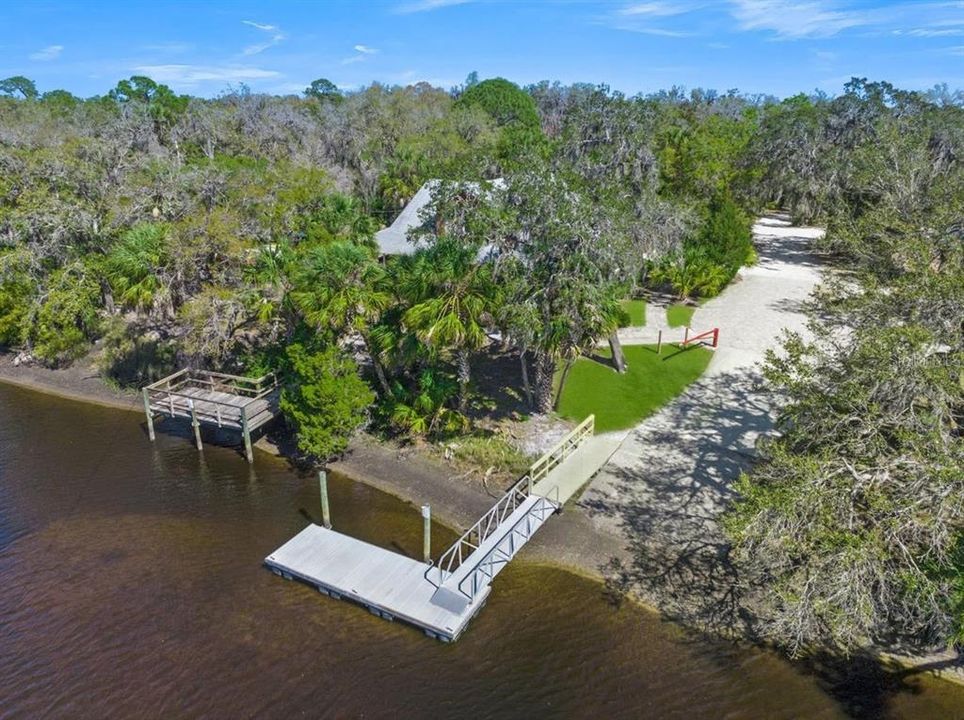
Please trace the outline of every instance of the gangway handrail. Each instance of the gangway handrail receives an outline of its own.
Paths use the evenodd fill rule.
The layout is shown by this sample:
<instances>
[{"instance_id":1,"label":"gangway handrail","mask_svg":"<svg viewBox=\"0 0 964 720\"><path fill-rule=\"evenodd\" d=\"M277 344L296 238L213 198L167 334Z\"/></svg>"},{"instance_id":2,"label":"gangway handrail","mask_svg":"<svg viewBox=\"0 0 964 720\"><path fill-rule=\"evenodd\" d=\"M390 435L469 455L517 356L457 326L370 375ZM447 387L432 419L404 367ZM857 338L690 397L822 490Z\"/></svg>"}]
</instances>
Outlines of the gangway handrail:
<instances>
[{"instance_id":1,"label":"gangway handrail","mask_svg":"<svg viewBox=\"0 0 964 720\"><path fill-rule=\"evenodd\" d=\"M461 566L462 562L488 538L513 511L530 495L536 482L544 478L574 452L586 437L594 434L594 415L590 415L585 419L530 466L530 471L509 488L497 502L450 546L439 558L438 563L430 563L424 574L427 580L438 587ZM437 570L438 582L433 579L433 570Z\"/></svg>"},{"instance_id":2,"label":"gangway handrail","mask_svg":"<svg viewBox=\"0 0 964 720\"><path fill-rule=\"evenodd\" d=\"M434 566L438 571L440 580L437 584L431 577L432 565L426 570L425 577L437 587L460 566L466 556L478 548L521 503L528 497L532 484L530 478L527 474L518 481L483 515L444 552ZM463 557L463 549L468 551Z\"/></svg>"},{"instance_id":3,"label":"gangway handrail","mask_svg":"<svg viewBox=\"0 0 964 720\"><path fill-rule=\"evenodd\" d=\"M494 565L493 556L500 551L500 542L475 563L458 584L458 591L471 601L479 589L479 585L476 581L480 572L491 580L497 573L484 571L482 566L487 564L490 568ZM528 520L537 512L541 513L539 520L543 523L547 517L559 509L559 487L554 485L553 490L557 499L554 501L545 496L540 496L538 501L504 533L504 538L510 538L514 536L518 527L525 521L527 525L527 531L524 541L528 541L534 531L529 529ZM511 554L507 556L503 554L499 559L501 564L507 563L514 557L516 549L513 544L510 550ZM469 579L473 580L470 593L465 590L464 585Z\"/></svg>"}]
</instances>

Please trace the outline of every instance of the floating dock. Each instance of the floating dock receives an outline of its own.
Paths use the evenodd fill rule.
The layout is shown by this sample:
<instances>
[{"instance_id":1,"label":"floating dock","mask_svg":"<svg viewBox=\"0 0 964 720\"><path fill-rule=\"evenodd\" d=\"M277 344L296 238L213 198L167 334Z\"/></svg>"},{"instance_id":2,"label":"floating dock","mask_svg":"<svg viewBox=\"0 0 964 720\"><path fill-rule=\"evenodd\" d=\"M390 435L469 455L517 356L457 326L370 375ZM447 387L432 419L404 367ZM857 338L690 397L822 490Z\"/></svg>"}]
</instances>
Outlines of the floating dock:
<instances>
[{"instance_id":1,"label":"floating dock","mask_svg":"<svg viewBox=\"0 0 964 720\"><path fill-rule=\"evenodd\" d=\"M583 443L593 438L594 418L590 416L531 467L529 473L512 486L487 512L434 562L422 562L313 524L265 558L265 563L276 575L305 582L329 597L350 599L368 608L372 613L388 620L400 619L420 628L429 636L446 642L455 641L483 606L491 590L491 582L553 514L561 510L563 504L605 461L593 443ZM328 524L326 481L321 480L323 514ZM565 490L560 498L560 484Z\"/></svg>"},{"instance_id":2,"label":"floating dock","mask_svg":"<svg viewBox=\"0 0 964 720\"><path fill-rule=\"evenodd\" d=\"M289 579L298 579L317 588L320 592L336 599L347 598L365 606L374 614L388 620L403 620L420 628L429 636L445 641L455 641L482 606L489 593L488 588L462 607L455 610L432 602L437 588L426 579L427 564L317 525L310 525L265 559L265 563L277 574Z\"/></svg>"}]
</instances>

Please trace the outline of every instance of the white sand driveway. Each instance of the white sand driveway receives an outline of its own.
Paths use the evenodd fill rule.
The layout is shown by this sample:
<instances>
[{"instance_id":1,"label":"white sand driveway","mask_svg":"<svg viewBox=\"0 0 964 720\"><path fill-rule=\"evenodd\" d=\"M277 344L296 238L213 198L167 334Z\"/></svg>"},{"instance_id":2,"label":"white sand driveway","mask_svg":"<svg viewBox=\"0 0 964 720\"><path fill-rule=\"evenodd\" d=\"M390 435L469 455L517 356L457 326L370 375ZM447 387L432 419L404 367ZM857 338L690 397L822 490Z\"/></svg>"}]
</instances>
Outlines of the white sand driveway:
<instances>
[{"instance_id":1,"label":"white sand driveway","mask_svg":"<svg viewBox=\"0 0 964 720\"><path fill-rule=\"evenodd\" d=\"M608 462L595 476L578 502L598 530L621 536L631 546L634 566L622 568L623 580L668 610L673 610L673 588L682 583L692 591L701 581L716 586L711 576L720 571L717 555L725 551L716 520L741 470L747 467L758 437L773 430L777 399L760 386L759 364L768 348L777 347L783 329L805 331L805 318L799 308L819 280L819 268L807 249L821 229L793 227L782 217L761 218L753 228L759 251L759 264L741 271L742 278L696 311L692 323L694 333L720 327L720 345L705 374L677 399L630 431Z\"/></svg>"}]
</instances>

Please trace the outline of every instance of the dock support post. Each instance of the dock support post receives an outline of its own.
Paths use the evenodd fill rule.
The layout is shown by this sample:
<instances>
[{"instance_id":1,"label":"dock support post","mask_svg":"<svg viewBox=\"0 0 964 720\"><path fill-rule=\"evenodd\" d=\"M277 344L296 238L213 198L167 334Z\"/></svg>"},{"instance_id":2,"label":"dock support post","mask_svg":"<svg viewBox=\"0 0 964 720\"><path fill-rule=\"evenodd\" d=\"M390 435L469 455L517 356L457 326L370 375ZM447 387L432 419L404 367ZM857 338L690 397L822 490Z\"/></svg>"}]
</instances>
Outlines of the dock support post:
<instances>
[{"instance_id":1,"label":"dock support post","mask_svg":"<svg viewBox=\"0 0 964 720\"><path fill-rule=\"evenodd\" d=\"M145 387L142 391L146 415L149 438L151 442L155 442L155 434L148 390Z\"/></svg>"},{"instance_id":2,"label":"dock support post","mask_svg":"<svg viewBox=\"0 0 964 720\"><path fill-rule=\"evenodd\" d=\"M323 523L324 527L329 529L331 528L329 500L327 482L327 474L324 469L319 472L319 483L321 503Z\"/></svg>"},{"instance_id":3,"label":"dock support post","mask_svg":"<svg viewBox=\"0 0 964 720\"><path fill-rule=\"evenodd\" d=\"M423 521L423 560L427 563L431 561L431 510L429 505L422 505L421 510Z\"/></svg>"},{"instance_id":4,"label":"dock support post","mask_svg":"<svg viewBox=\"0 0 964 720\"><path fill-rule=\"evenodd\" d=\"M658 330L657 355L661 355L662 337L662 330Z\"/></svg>"},{"instance_id":5,"label":"dock support post","mask_svg":"<svg viewBox=\"0 0 964 720\"><path fill-rule=\"evenodd\" d=\"M244 441L246 458L249 464L253 463L253 452L251 442L247 416L246 407L242 407L240 415L241 416L242 432Z\"/></svg>"},{"instance_id":6,"label":"dock support post","mask_svg":"<svg viewBox=\"0 0 964 720\"><path fill-rule=\"evenodd\" d=\"M189 405L191 413L191 418L195 436L197 449L201 452L203 449L200 431L200 425L197 419L194 402L193 400L189 400Z\"/></svg>"}]
</instances>

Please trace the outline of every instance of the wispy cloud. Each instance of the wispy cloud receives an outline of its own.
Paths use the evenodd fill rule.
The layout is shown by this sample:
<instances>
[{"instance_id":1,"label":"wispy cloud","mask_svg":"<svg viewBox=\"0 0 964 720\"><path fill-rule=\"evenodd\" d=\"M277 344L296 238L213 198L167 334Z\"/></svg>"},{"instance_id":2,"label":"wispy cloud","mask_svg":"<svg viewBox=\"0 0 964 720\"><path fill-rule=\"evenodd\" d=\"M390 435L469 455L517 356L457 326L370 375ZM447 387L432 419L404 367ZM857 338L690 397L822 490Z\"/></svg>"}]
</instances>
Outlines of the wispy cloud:
<instances>
[{"instance_id":1,"label":"wispy cloud","mask_svg":"<svg viewBox=\"0 0 964 720\"><path fill-rule=\"evenodd\" d=\"M617 10L617 14L630 17L664 17L682 14L689 11L689 7L680 3L658 2L644 2L625 6Z\"/></svg>"},{"instance_id":2,"label":"wispy cloud","mask_svg":"<svg viewBox=\"0 0 964 720\"><path fill-rule=\"evenodd\" d=\"M61 54L64 48L62 45L51 45L29 55L29 59L36 61L51 61L57 59Z\"/></svg>"},{"instance_id":3,"label":"wispy cloud","mask_svg":"<svg viewBox=\"0 0 964 720\"><path fill-rule=\"evenodd\" d=\"M692 27L683 29L678 26L668 26L659 22L689 13L705 4L691 0L677 0L672 2L662 1L625 4L596 19L598 23L620 30L662 37L678 38L694 36L698 34Z\"/></svg>"},{"instance_id":4,"label":"wispy cloud","mask_svg":"<svg viewBox=\"0 0 964 720\"><path fill-rule=\"evenodd\" d=\"M269 48L277 45L287 38L279 26L268 24L260 23L249 20L243 20L242 23L252 27L267 34L268 39L260 43L253 44L244 48L243 54L247 56L258 54Z\"/></svg>"},{"instance_id":5,"label":"wispy cloud","mask_svg":"<svg viewBox=\"0 0 964 720\"><path fill-rule=\"evenodd\" d=\"M344 65L353 64L361 62L365 60L369 57L378 53L379 49L361 44L357 44L352 47L356 52L356 54L343 59L340 64Z\"/></svg>"},{"instance_id":6,"label":"wispy cloud","mask_svg":"<svg viewBox=\"0 0 964 720\"><path fill-rule=\"evenodd\" d=\"M821 0L813 0L809 2L795 2L791 0L731 0L731 12L742 30L758 30L771 31L779 37L789 39L830 37L846 29L870 24L870 18L858 11L844 9L835 4Z\"/></svg>"},{"instance_id":7,"label":"wispy cloud","mask_svg":"<svg viewBox=\"0 0 964 720\"><path fill-rule=\"evenodd\" d=\"M277 78L282 76L280 72L255 67L234 65L160 64L162 65L141 65L134 68L137 72L146 75L159 82L177 85L184 87L193 86L203 82L222 82L226 83Z\"/></svg>"},{"instance_id":8,"label":"wispy cloud","mask_svg":"<svg viewBox=\"0 0 964 720\"><path fill-rule=\"evenodd\" d=\"M939 29L917 28L909 31L897 30L893 31L893 35L904 35L912 37L925 38L937 37L958 36L964 35L964 29L960 28L943 28Z\"/></svg>"},{"instance_id":9,"label":"wispy cloud","mask_svg":"<svg viewBox=\"0 0 964 720\"><path fill-rule=\"evenodd\" d=\"M458 5L467 4L475 0L415 0L417 1L399 5L394 8L394 12L398 14L408 14L435 10L446 7Z\"/></svg>"}]
</instances>

